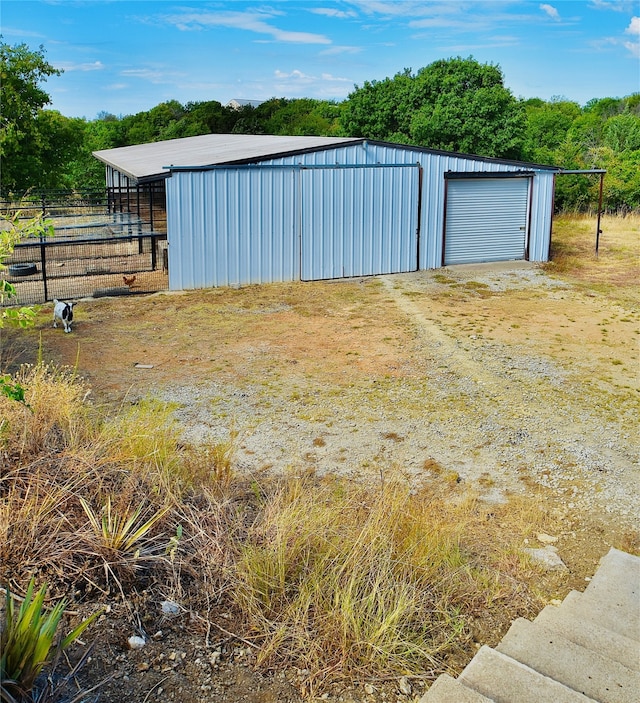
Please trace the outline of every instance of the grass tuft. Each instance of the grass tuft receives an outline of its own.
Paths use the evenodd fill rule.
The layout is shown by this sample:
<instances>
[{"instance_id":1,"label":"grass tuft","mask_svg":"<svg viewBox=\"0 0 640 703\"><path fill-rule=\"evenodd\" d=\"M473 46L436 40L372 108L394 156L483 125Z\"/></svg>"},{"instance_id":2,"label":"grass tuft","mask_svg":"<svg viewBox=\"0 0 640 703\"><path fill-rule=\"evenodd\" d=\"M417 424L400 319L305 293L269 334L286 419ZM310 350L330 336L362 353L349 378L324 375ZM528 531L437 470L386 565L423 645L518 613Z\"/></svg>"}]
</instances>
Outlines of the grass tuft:
<instances>
[{"instance_id":1,"label":"grass tuft","mask_svg":"<svg viewBox=\"0 0 640 703\"><path fill-rule=\"evenodd\" d=\"M238 608L247 615L253 634L261 644L258 658L259 664L288 663L310 671L312 679L321 680L330 675L387 675L396 670L415 674L428 669L445 670L444 657L466 643L473 614L509 591L509 578L483 565L466 534L478 518L474 499L446 503L427 490L414 495L401 483L387 484L383 492L335 480L320 483L302 479L287 479L269 495L247 537L238 546L234 592Z\"/></svg>"}]
</instances>

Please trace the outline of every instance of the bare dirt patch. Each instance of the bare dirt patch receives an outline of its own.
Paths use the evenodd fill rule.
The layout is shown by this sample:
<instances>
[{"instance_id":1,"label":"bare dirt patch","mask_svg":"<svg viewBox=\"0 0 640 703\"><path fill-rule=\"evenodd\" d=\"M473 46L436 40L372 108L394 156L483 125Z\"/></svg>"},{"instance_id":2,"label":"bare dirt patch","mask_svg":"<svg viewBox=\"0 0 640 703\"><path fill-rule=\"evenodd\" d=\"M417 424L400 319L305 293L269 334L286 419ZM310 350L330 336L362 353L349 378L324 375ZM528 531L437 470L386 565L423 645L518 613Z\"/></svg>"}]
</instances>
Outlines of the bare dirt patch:
<instances>
[{"instance_id":1,"label":"bare dirt patch","mask_svg":"<svg viewBox=\"0 0 640 703\"><path fill-rule=\"evenodd\" d=\"M606 510L630 518L636 506L637 454L635 419L638 408L638 309L554 278L534 266L520 264L503 267L467 267L343 282L273 285L247 288L83 301L77 306L73 335L51 329L44 314L38 329L26 333L34 347L41 339L43 358L76 367L92 386L97 401L119 405L150 396L175 404L175 416L184 426L185 441L224 440L237 433L236 468L246 472L301 467L325 473L338 472L376 479L393 467L420 483L431 459L471 483L488 474L499 490L522 490L524 476L573 494L572 506L590 508L596 500Z\"/></svg>"}]
</instances>

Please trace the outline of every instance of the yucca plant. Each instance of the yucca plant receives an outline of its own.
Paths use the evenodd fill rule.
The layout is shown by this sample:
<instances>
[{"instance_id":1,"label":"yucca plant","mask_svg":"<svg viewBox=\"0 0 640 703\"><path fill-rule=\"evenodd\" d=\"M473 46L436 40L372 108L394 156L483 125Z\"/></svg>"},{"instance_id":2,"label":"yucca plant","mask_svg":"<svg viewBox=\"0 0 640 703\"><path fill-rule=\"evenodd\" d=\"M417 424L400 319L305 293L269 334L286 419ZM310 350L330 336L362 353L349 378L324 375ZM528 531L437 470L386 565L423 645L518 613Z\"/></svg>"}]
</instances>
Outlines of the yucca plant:
<instances>
[{"instance_id":1,"label":"yucca plant","mask_svg":"<svg viewBox=\"0 0 640 703\"><path fill-rule=\"evenodd\" d=\"M5 621L0 634L0 700L4 703L14 703L32 700L32 690L37 677L57 647L61 650L66 648L80 637L86 628L103 612L97 611L75 628L54 647L57 629L67 604L64 599L60 601L48 612L43 609L47 587L44 583L34 596L34 579L31 579L23 602L16 613L16 600L7 585L6 592Z\"/></svg>"},{"instance_id":2,"label":"yucca plant","mask_svg":"<svg viewBox=\"0 0 640 703\"><path fill-rule=\"evenodd\" d=\"M164 508L157 511L147 520L140 524L140 519L144 506L144 501L136 508L132 510L128 508L124 513L117 512L112 506L111 497L108 496L102 511L102 516L97 515L85 499L80 497L81 504L90 522L92 529L100 540L102 546L112 551L127 555L133 554L136 559L139 555L138 544L167 512L168 508Z\"/></svg>"}]
</instances>

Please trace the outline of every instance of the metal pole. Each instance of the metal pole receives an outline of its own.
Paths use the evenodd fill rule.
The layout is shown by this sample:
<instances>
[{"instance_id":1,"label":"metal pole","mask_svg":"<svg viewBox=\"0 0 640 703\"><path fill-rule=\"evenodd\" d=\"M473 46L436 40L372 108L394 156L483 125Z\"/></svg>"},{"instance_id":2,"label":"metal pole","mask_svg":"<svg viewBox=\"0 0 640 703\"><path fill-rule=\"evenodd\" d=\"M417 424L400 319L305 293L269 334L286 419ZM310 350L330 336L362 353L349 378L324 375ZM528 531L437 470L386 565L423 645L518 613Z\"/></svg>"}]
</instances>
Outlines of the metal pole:
<instances>
[{"instance_id":1,"label":"metal pole","mask_svg":"<svg viewBox=\"0 0 640 703\"><path fill-rule=\"evenodd\" d=\"M151 267L152 271L157 270L157 251L158 241L156 235L151 235L150 239L151 243Z\"/></svg>"},{"instance_id":2,"label":"metal pole","mask_svg":"<svg viewBox=\"0 0 640 703\"><path fill-rule=\"evenodd\" d=\"M153 202L152 183L149 183L149 214L150 230L152 231L154 230L153 213Z\"/></svg>"},{"instance_id":3,"label":"metal pole","mask_svg":"<svg viewBox=\"0 0 640 703\"><path fill-rule=\"evenodd\" d=\"M47 276L46 267L46 246L44 242L41 237L40 247L41 259L43 286L44 298L46 302L49 299L48 294Z\"/></svg>"},{"instance_id":4,"label":"metal pole","mask_svg":"<svg viewBox=\"0 0 640 703\"><path fill-rule=\"evenodd\" d=\"M418 169L418 192L417 215L416 246L416 271L420 270L421 250L421 226L422 204L423 176L423 169L419 161L416 165Z\"/></svg>"},{"instance_id":5,"label":"metal pole","mask_svg":"<svg viewBox=\"0 0 640 703\"><path fill-rule=\"evenodd\" d=\"M600 228L602 205L603 197L603 193L604 173L601 173L600 176L599 199L597 216L596 239L596 244L595 248L596 256L598 256L599 244L599 238L602 231Z\"/></svg>"}]
</instances>

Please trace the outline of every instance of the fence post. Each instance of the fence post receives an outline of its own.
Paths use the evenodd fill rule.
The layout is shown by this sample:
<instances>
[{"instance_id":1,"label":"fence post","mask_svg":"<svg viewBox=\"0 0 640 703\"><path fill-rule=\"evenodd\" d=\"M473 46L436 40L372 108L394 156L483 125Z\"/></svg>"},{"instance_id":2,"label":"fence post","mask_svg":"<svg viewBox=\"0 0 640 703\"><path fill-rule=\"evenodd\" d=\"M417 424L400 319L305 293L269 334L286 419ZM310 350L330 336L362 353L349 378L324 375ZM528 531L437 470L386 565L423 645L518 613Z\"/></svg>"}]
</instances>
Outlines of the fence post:
<instances>
[{"instance_id":1,"label":"fence post","mask_svg":"<svg viewBox=\"0 0 640 703\"><path fill-rule=\"evenodd\" d=\"M41 262L43 283L44 293L44 298L45 302L49 300L48 293L47 279L46 266L46 247L45 243L41 239L40 246Z\"/></svg>"},{"instance_id":2,"label":"fence post","mask_svg":"<svg viewBox=\"0 0 640 703\"><path fill-rule=\"evenodd\" d=\"M153 215L153 200L152 185L150 182L149 187L149 214L150 230L152 231L154 230Z\"/></svg>"},{"instance_id":3,"label":"fence post","mask_svg":"<svg viewBox=\"0 0 640 703\"><path fill-rule=\"evenodd\" d=\"M151 266L153 272L157 269L157 240L158 242L157 236L151 235L150 240L151 238Z\"/></svg>"}]
</instances>

